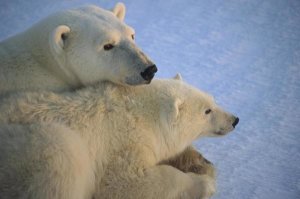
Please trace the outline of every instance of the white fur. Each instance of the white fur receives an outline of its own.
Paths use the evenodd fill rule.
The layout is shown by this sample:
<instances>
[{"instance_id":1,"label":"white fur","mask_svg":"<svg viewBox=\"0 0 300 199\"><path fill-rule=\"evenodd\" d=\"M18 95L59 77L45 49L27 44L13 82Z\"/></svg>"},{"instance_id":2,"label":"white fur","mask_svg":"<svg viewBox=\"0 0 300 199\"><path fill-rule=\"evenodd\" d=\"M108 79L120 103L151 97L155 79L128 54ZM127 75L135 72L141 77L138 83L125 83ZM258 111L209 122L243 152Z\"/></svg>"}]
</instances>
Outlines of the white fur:
<instances>
[{"instance_id":1,"label":"white fur","mask_svg":"<svg viewBox=\"0 0 300 199\"><path fill-rule=\"evenodd\" d=\"M141 72L153 64L141 51L135 44L132 38L134 30L123 22L125 15L125 5L118 2L112 12L95 6L87 6L76 9L63 11L54 14L44 19L27 30L3 41L0 44L0 95L10 91L23 90L69 90L96 83L97 81L108 80L120 84L126 84L133 85L150 83L141 77ZM115 47L110 50L104 50L105 44L111 44Z\"/></svg>"},{"instance_id":2,"label":"white fur","mask_svg":"<svg viewBox=\"0 0 300 199\"><path fill-rule=\"evenodd\" d=\"M149 86L129 87L117 86L107 82L72 93L55 94L50 92L17 94L0 101L0 122L10 124L0 126L0 149L1 153L0 164L0 195L4 198L10 198L12 194L36 195L30 198L89 198L92 193L97 198L205 198L211 196L215 189L213 179L208 176L182 172L170 166L158 164L163 160L173 157L181 152L196 139L203 136L213 136L223 128L223 134L233 130L232 124L235 117L223 111L216 105L211 97L179 80L171 79L169 80L154 80ZM207 108L213 109L211 116L204 114ZM13 125L18 122L23 125Z\"/></svg>"}]
</instances>

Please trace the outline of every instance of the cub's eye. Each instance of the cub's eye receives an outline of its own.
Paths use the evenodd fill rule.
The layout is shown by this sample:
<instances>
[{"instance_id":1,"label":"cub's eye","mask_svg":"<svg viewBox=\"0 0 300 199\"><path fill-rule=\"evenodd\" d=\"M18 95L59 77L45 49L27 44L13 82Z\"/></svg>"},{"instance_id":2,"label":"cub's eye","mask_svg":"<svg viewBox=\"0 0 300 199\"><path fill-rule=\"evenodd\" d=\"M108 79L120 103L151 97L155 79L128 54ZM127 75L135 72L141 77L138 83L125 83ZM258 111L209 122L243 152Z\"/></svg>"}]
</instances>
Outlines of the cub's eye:
<instances>
[{"instance_id":1,"label":"cub's eye","mask_svg":"<svg viewBox=\"0 0 300 199\"><path fill-rule=\"evenodd\" d=\"M61 35L61 38L64 42L66 40L68 35L64 33Z\"/></svg>"},{"instance_id":2,"label":"cub's eye","mask_svg":"<svg viewBox=\"0 0 300 199\"><path fill-rule=\"evenodd\" d=\"M205 114L207 114L211 113L211 109L207 109L205 112Z\"/></svg>"},{"instance_id":3,"label":"cub's eye","mask_svg":"<svg viewBox=\"0 0 300 199\"><path fill-rule=\"evenodd\" d=\"M104 47L104 51L105 49L107 51L112 49L114 46L111 44L108 44L104 45L103 49Z\"/></svg>"},{"instance_id":4,"label":"cub's eye","mask_svg":"<svg viewBox=\"0 0 300 199\"><path fill-rule=\"evenodd\" d=\"M133 34L132 33L131 37L134 41L135 38L135 35Z\"/></svg>"}]
</instances>

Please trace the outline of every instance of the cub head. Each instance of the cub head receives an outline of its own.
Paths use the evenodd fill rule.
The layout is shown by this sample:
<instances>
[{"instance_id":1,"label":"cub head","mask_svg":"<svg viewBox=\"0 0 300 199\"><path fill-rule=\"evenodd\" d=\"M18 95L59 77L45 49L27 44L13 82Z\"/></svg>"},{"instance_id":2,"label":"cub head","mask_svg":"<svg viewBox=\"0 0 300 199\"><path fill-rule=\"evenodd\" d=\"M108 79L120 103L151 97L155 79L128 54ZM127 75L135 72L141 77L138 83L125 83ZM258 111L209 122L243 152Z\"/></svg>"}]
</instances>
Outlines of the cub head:
<instances>
[{"instance_id":1,"label":"cub head","mask_svg":"<svg viewBox=\"0 0 300 199\"><path fill-rule=\"evenodd\" d=\"M111 11L94 6L88 6L77 9L60 12L53 17L52 21L59 21L57 26L55 26L50 35L49 42L52 54L60 68L60 71L66 75L72 82L78 82L82 85L94 84L96 82L105 80L124 85L132 85L149 84L157 71L155 64L137 47L134 40L135 34L134 29L124 23L125 11L125 5L119 2Z\"/></svg>"},{"instance_id":2,"label":"cub head","mask_svg":"<svg viewBox=\"0 0 300 199\"><path fill-rule=\"evenodd\" d=\"M226 112L220 107L216 104L213 97L187 84L182 81L180 76L176 75L175 80L167 80L171 82L169 82L168 88L171 98L171 106L169 106L167 111L169 115L167 123L170 125L169 128L175 130L178 134L181 140L185 140L189 142L203 136L221 136L225 135L234 129L239 122L239 118L230 113Z\"/></svg>"}]
</instances>

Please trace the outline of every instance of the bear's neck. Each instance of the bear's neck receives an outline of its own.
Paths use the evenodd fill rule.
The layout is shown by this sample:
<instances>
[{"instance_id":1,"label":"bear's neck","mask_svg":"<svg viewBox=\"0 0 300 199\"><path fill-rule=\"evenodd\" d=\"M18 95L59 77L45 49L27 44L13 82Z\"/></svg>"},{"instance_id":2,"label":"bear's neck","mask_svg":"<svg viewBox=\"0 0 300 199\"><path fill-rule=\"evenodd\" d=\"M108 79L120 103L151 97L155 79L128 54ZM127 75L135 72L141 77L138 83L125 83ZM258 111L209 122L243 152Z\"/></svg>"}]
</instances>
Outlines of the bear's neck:
<instances>
[{"instance_id":1,"label":"bear's neck","mask_svg":"<svg viewBox=\"0 0 300 199\"><path fill-rule=\"evenodd\" d=\"M185 150L192 142L189 141L185 138L183 138L179 135L182 134L175 129L170 130L167 129L163 131L162 132L163 128L157 130L161 132L157 134L157 143L160 143L160 145L155 145L155 151L157 160L157 164L163 161L171 158L179 154Z\"/></svg>"},{"instance_id":2,"label":"bear's neck","mask_svg":"<svg viewBox=\"0 0 300 199\"><path fill-rule=\"evenodd\" d=\"M19 42L19 46L24 46L24 51L30 49L30 52L25 52L30 54L29 57L33 58L33 61L37 63L34 65L46 71L45 75L41 75L46 78L49 77L52 79L54 78L59 80L61 89L59 90L65 90L65 88L81 88L82 84L78 77L74 74L70 75L64 70L72 69L68 64L67 59L63 56L65 56L65 52L63 52L59 55L58 55L51 51L51 47L49 42L50 34L53 30L50 28L53 26L41 27L43 24L42 22L37 24L28 30L22 33L25 37L19 37L23 39Z\"/></svg>"}]
</instances>

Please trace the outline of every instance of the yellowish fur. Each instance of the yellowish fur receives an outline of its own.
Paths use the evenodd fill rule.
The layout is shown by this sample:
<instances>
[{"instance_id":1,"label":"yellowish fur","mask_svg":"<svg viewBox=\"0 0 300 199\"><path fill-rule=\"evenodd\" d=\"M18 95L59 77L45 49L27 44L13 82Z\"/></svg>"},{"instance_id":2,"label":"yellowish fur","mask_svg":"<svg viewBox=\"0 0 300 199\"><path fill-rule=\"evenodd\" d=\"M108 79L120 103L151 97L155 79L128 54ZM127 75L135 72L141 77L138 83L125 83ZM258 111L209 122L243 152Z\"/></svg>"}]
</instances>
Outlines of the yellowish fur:
<instances>
[{"instance_id":1,"label":"yellowish fur","mask_svg":"<svg viewBox=\"0 0 300 199\"><path fill-rule=\"evenodd\" d=\"M39 93L20 93L1 100L0 105L0 123L7 123L0 126L0 151L13 151L0 158L0 170L3 175L0 178L0 195L5 198L13 193L36 194L34 198L56 198L57 194L63 198L65 192L72 196L79 195L88 197L93 193L95 198L208 198L215 192L214 179L208 175L199 175L192 173L185 173L171 166L159 164L162 161L174 157L182 152L196 139L203 136L215 136L222 128L225 134L233 130L232 123L235 117L219 108L210 96L178 80L156 80L148 86L130 87L117 86L111 83L107 82L75 92L57 94L49 92ZM8 186L11 179L18 179L18 173L32 173L12 186ZM74 157L83 156L83 165L77 168L76 160L67 159L69 155ZM35 154L39 161L32 165L30 159L26 160L26 153ZM16 162L25 157L24 164L18 165L10 164L9 157L13 157ZM68 179L76 179L79 174L83 180L79 188L76 182ZM34 150L28 141L33 139L40 143ZM204 113L207 108L211 108L214 112L209 116ZM61 140L64 144L57 144L53 140ZM80 152L73 148L83 148ZM69 172L62 168L70 168ZM47 156L42 156L46 150ZM23 139L17 140L22 135ZM76 139L76 142L69 139Z\"/></svg>"}]
</instances>

